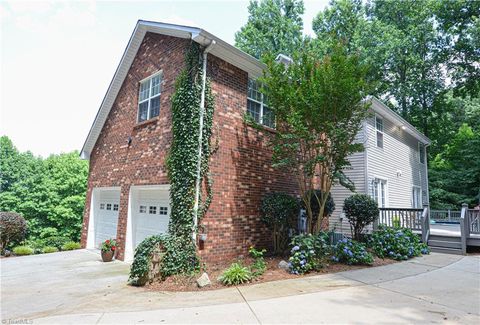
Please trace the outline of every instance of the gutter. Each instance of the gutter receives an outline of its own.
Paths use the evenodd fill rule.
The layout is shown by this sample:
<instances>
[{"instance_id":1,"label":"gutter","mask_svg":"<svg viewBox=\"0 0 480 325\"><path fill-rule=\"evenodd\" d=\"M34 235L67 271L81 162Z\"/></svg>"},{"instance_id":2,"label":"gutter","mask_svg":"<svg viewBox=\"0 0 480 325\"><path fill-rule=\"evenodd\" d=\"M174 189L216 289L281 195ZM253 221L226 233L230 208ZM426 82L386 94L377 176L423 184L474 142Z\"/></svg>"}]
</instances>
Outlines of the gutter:
<instances>
[{"instance_id":1,"label":"gutter","mask_svg":"<svg viewBox=\"0 0 480 325\"><path fill-rule=\"evenodd\" d=\"M199 198L200 194L201 168L202 152L203 130L203 125L205 106L205 97L207 60L207 56L210 51L216 43L215 40L211 40L210 44L205 48L203 52L202 83L201 101L200 106L199 127L198 146L197 163L195 195L194 208L194 224L193 235L194 241L196 238L196 230L198 223Z\"/></svg>"}]
</instances>

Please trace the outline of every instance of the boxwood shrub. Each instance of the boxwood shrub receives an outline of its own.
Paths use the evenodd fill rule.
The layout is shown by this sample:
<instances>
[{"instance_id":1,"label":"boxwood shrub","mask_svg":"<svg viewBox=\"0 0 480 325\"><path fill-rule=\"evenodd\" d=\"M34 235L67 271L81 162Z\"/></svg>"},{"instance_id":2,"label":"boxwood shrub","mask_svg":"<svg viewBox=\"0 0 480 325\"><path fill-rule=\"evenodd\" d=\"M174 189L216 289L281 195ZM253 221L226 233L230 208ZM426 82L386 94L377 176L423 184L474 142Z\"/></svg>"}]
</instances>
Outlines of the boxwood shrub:
<instances>
[{"instance_id":1,"label":"boxwood shrub","mask_svg":"<svg viewBox=\"0 0 480 325\"><path fill-rule=\"evenodd\" d=\"M413 233L410 229L397 227L393 228L380 225L377 231L374 232L369 238L368 243L376 255L382 258L389 258L397 260L405 260L423 254L429 254L429 249L427 245L421 242L419 236Z\"/></svg>"},{"instance_id":2,"label":"boxwood shrub","mask_svg":"<svg viewBox=\"0 0 480 325\"><path fill-rule=\"evenodd\" d=\"M60 248L64 251L80 249L81 247L80 243L74 242L75 241L70 241L66 243Z\"/></svg>"},{"instance_id":3,"label":"boxwood shrub","mask_svg":"<svg viewBox=\"0 0 480 325\"><path fill-rule=\"evenodd\" d=\"M28 255L32 255L34 252L33 248L32 248L28 246L17 246L13 248L13 253L18 256Z\"/></svg>"}]
</instances>

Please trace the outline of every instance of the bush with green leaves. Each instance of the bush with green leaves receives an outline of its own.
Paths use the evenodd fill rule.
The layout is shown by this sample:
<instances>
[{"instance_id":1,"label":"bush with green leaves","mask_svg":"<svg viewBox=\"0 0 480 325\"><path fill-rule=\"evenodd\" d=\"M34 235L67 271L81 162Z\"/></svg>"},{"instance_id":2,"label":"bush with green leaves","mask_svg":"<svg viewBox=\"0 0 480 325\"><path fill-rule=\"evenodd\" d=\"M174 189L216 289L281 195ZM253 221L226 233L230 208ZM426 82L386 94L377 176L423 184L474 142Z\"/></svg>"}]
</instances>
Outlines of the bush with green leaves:
<instances>
[{"instance_id":1,"label":"bush with green leaves","mask_svg":"<svg viewBox=\"0 0 480 325\"><path fill-rule=\"evenodd\" d=\"M251 281L254 277L252 273L249 268L242 265L241 263L237 262L238 263L233 263L230 267L225 270L219 278L219 279L223 284L229 286L242 284Z\"/></svg>"},{"instance_id":2,"label":"bush with green leaves","mask_svg":"<svg viewBox=\"0 0 480 325\"><path fill-rule=\"evenodd\" d=\"M42 249L43 254L44 253L52 253L60 251L55 247L53 246L47 246Z\"/></svg>"},{"instance_id":3,"label":"bush with green leaves","mask_svg":"<svg viewBox=\"0 0 480 325\"><path fill-rule=\"evenodd\" d=\"M269 193L262 199L261 208L262 220L269 228L272 234L274 253L283 253L286 249L288 245L288 233L290 228L295 228L299 210L299 203L297 199L290 195L285 193L278 192L276 193Z\"/></svg>"},{"instance_id":4,"label":"bush with green leaves","mask_svg":"<svg viewBox=\"0 0 480 325\"><path fill-rule=\"evenodd\" d=\"M291 274L303 274L311 271L318 270L323 266L323 261L329 252L329 247L323 233L319 234L320 235L304 234L295 236L292 240L291 245L292 246L291 253L289 260L289 266Z\"/></svg>"},{"instance_id":5,"label":"bush with green leaves","mask_svg":"<svg viewBox=\"0 0 480 325\"><path fill-rule=\"evenodd\" d=\"M58 236L49 236L51 237L47 237L42 240L45 246L51 246L55 247L60 250L64 244L65 245L67 242L71 241L68 237Z\"/></svg>"},{"instance_id":6,"label":"bush with green leaves","mask_svg":"<svg viewBox=\"0 0 480 325\"><path fill-rule=\"evenodd\" d=\"M367 251L366 246L356 241L346 238L344 238L338 242L333 248L331 260L335 262L339 262L344 263L348 265L358 265L356 264L372 265L374 261L372 254Z\"/></svg>"},{"instance_id":7,"label":"bush with green leaves","mask_svg":"<svg viewBox=\"0 0 480 325\"><path fill-rule=\"evenodd\" d=\"M18 256L29 255L35 254L34 253L34 249L28 246L17 246L13 248L13 253Z\"/></svg>"},{"instance_id":8,"label":"bush with green leaves","mask_svg":"<svg viewBox=\"0 0 480 325\"><path fill-rule=\"evenodd\" d=\"M143 240L137 247L135 251L134 258L130 271L129 279L129 283L136 286L144 286L149 280L149 271L153 254L159 254L160 260L160 265L159 276L163 279L169 276L179 274L192 274L200 269L200 264L196 253L196 249L193 240L187 243L183 240L168 234L162 234L148 237Z\"/></svg>"},{"instance_id":9,"label":"bush with green leaves","mask_svg":"<svg viewBox=\"0 0 480 325\"><path fill-rule=\"evenodd\" d=\"M27 225L25 220L20 214L13 212L0 212L0 251L3 255L3 252L6 248L24 241L27 230Z\"/></svg>"},{"instance_id":10,"label":"bush with green leaves","mask_svg":"<svg viewBox=\"0 0 480 325\"><path fill-rule=\"evenodd\" d=\"M392 228L381 224L379 227L369 238L368 244L377 256L383 258L389 258L397 260L405 260L423 254L429 254L430 251L427 245L421 242L419 236L413 233L412 230L405 228L397 228L399 227Z\"/></svg>"},{"instance_id":11,"label":"bush with green leaves","mask_svg":"<svg viewBox=\"0 0 480 325\"><path fill-rule=\"evenodd\" d=\"M377 203L369 196L365 194L355 194L345 199L343 208L345 215L347 219L350 224L352 235L355 240L361 240L361 236L365 227L374 222L379 215L379 211Z\"/></svg>"},{"instance_id":12,"label":"bush with green leaves","mask_svg":"<svg viewBox=\"0 0 480 325\"><path fill-rule=\"evenodd\" d=\"M254 260L254 261L250 268L253 276L256 277L261 275L266 271L267 267L267 265L264 259L264 255L267 251L265 249L259 250L255 249L253 246L249 248L249 254Z\"/></svg>"},{"instance_id":13,"label":"bush with green leaves","mask_svg":"<svg viewBox=\"0 0 480 325\"><path fill-rule=\"evenodd\" d=\"M61 247L61 250L66 251L79 249L81 248L81 244L77 242L71 241L70 241L66 243Z\"/></svg>"}]
</instances>

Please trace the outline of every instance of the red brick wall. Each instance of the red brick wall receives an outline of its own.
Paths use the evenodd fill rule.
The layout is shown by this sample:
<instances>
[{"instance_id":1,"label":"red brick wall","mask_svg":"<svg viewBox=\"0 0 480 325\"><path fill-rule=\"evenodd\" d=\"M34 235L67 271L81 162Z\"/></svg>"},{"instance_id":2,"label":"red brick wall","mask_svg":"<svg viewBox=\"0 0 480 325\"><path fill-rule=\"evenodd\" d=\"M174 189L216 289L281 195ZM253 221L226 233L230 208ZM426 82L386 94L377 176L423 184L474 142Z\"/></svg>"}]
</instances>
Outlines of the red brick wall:
<instances>
[{"instance_id":1,"label":"red brick wall","mask_svg":"<svg viewBox=\"0 0 480 325\"><path fill-rule=\"evenodd\" d=\"M117 97L91 155L89 181L82 233L82 246L86 245L92 188L121 186L121 193L117 236L119 243L118 257L123 260L129 190L131 185L168 184L165 165L165 157L168 152L171 140L171 98L176 77L183 67L183 58L190 41L172 37L147 33ZM204 250L199 252L206 261L225 260L245 253L250 245L269 246L272 237L259 220L259 207L262 196L269 191L283 191L294 192L294 183L291 178L273 169L270 162L271 154L267 146L266 131L259 131L245 125L244 116L246 111L247 73L209 54L208 74L212 79L212 87L216 100L213 143L218 140L219 148L211 160L211 171L214 179L212 204L202 223L206 226L208 235ZM158 71L163 69L163 75L160 116L156 119L136 125L139 81ZM129 136L133 139L131 145L126 144Z\"/></svg>"}]
</instances>

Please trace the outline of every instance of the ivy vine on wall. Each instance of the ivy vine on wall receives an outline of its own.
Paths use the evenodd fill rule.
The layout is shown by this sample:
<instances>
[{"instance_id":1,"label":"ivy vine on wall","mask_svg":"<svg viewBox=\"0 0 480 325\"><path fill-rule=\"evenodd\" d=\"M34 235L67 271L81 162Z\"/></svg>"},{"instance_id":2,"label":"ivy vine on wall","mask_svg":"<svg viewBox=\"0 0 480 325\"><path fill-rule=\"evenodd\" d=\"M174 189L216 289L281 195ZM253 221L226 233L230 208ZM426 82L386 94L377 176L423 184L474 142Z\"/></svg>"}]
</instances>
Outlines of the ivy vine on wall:
<instances>
[{"instance_id":1,"label":"ivy vine on wall","mask_svg":"<svg viewBox=\"0 0 480 325\"><path fill-rule=\"evenodd\" d=\"M202 90L202 60L200 47L197 43L192 42L185 58L185 67L177 79L172 100L172 130L173 136L172 145L167 160L167 167L170 184L170 193L171 209L168 235L148 237L136 249L134 259L130 273L130 283L137 285L145 285L151 263L150 259L155 247L160 245L164 252L161 265L160 273L162 277L175 274L193 272L199 268L199 261L196 251L196 246L192 236L199 229L195 229L195 214L194 207L197 170L201 96ZM207 77L205 93L205 108L203 126L201 168L200 172L201 186L198 214L198 225L206 212L212 200L212 182L209 171L209 161L213 151L211 144L212 127L214 108L214 98L212 94L210 82Z\"/></svg>"}]
</instances>

